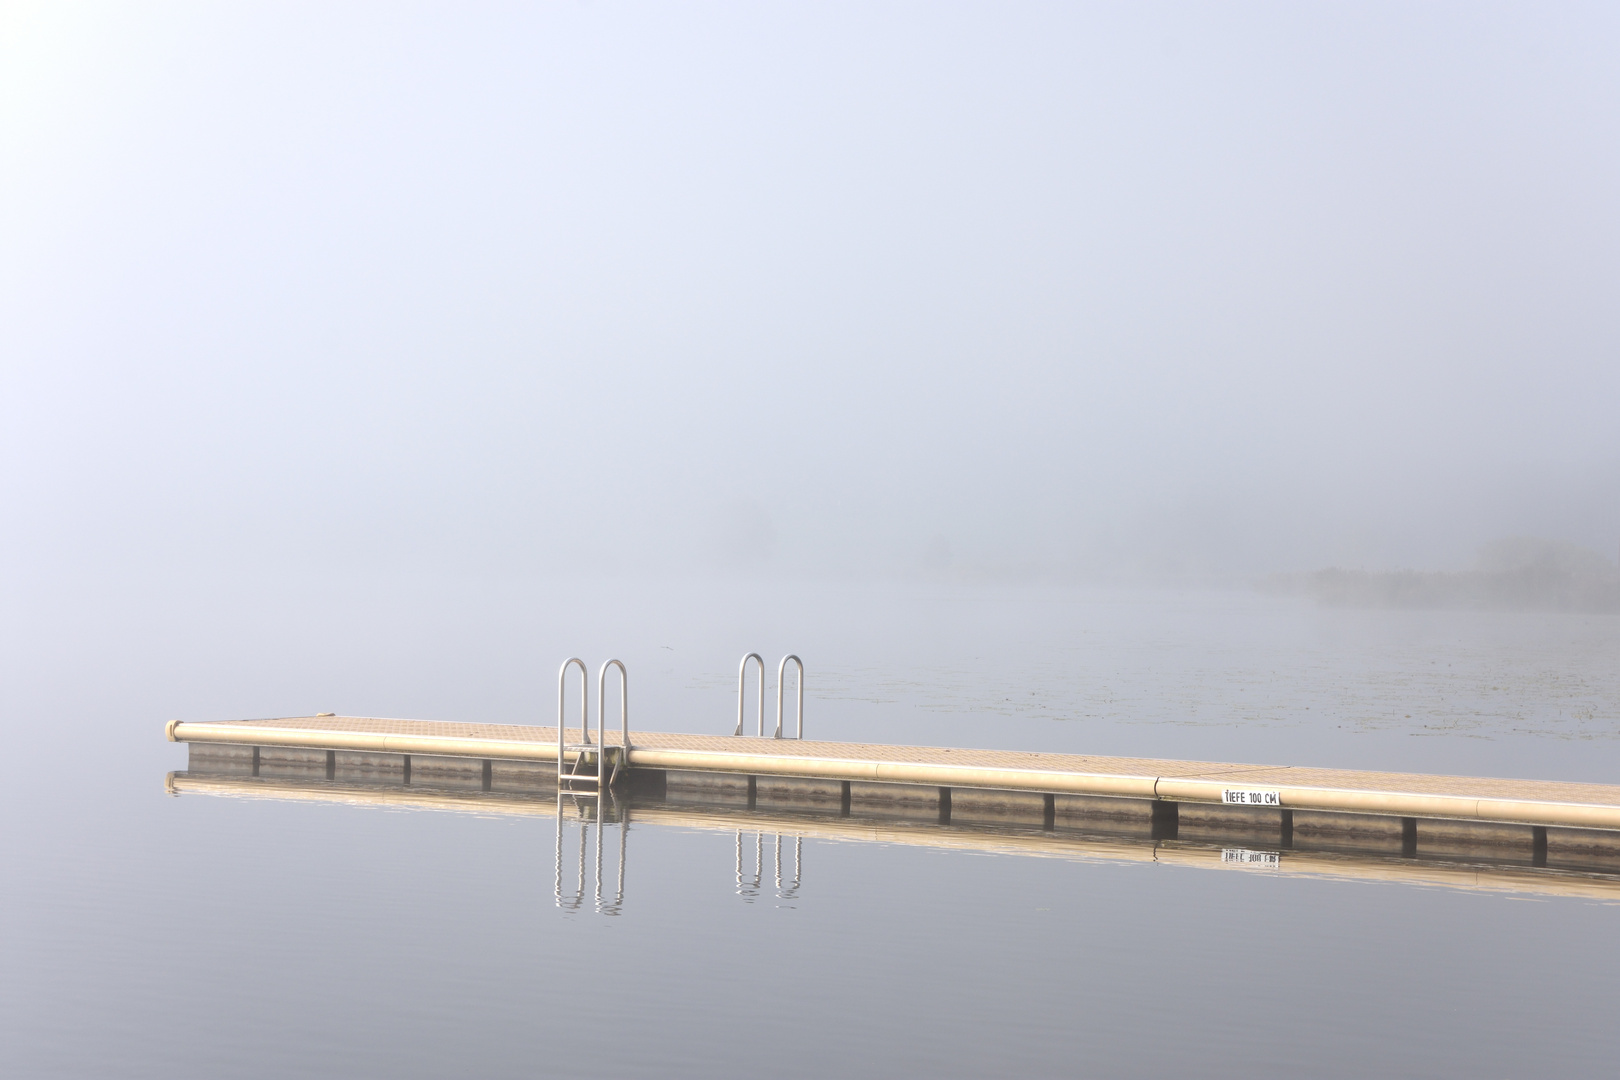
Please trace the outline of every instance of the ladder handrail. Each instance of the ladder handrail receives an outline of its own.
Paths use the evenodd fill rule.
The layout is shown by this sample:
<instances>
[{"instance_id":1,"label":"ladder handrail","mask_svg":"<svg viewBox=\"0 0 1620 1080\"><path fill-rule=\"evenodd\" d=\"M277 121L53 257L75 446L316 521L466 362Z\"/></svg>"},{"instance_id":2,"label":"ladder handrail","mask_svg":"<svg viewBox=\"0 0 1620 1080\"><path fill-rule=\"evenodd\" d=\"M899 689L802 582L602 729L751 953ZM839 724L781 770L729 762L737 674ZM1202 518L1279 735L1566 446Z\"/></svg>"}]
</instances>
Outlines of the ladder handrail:
<instances>
[{"instance_id":1,"label":"ladder handrail","mask_svg":"<svg viewBox=\"0 0 1620 1080\"><path fill-rule=\"evenodd\" d=\"M790 660L797 664L798 682L797 688L796 739L802 739L803 731L804 679L804 665L798 656L791 654L783 657L779 665L778 680L777 722L774 738L783 739L783 727L784 711L783 702L785 667Z\"/></svg>"},{"instance_id":2,"label":"ladder handrail","mask_svg":"<svg viewBox=\"0 0 1620 1080\"><path fill-rule=\"evenodd\" d=\"M620 675L621 693L621 731L622 747L619 758L614 770L615 775L620 766L628 768L628 759L630 751L630 741L628 732L627 671L623 662L617 659L609 659L602 666L599 672L598 699L598 740L605 755L606 749L604 736L605 686L605 677L610 667L617 667ZM603 767L599 764L599 774Z\"/></svg>"},{"instance_id":3,"label":"ladder handrail","mask_svg":"<svg viewBox=\"0 0 1620 1080\"><path fill-rule=\"evenodd\" d=\"M764 689L765 667L762 657L756 653L749 653L743 657L739 667L738 682L738 720L734 736L743 735L744 717L744 695L746 672L749 659L758 663L758 735L763 737L764 707Z\"/></svg>"},{"instance_id":4,"label":"ladder handrail","mask_svg":"<svg viewBox=\"0 0 1620 1080\"><path fill-rule=\"evenodd\" d=\"M565 698L566 678L570 666L577 666L581 673L581 701L580 706L582 737L582 743L590 744L588 721L588 670L583 661L576 657L571 657L563 663L559 671L558 682L557 771L560 787L564 776L565 742Z\"/></svg>"}]
</instances>

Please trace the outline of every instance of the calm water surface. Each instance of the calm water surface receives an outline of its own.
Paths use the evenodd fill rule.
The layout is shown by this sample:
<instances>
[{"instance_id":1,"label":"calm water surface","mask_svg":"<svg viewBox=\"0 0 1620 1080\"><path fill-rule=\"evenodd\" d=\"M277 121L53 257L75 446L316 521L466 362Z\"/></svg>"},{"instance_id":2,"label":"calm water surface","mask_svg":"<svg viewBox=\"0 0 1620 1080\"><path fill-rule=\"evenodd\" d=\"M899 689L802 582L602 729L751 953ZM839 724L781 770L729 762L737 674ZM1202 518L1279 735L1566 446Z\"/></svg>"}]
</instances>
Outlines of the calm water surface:
<instances>
[{"instance_id":1,"label":"calm water surface","mask_svg":"<svg viewBox=\"0 0 1620 1080\"><path fill-rule=\"evenodd\" d=\"M558 908L551 818L165 794L164 773L186 767L185 748L161 742L162 721L331 712L545 723L560 658L622 656L631 667L634 722L670 730L728 730L737 655L797 651L810 667L807 733L822 737L1600 780L1620 780L1620 619L1552 615L1326 611L1271 597L956 588L444 581L144 581L8 583L0 696L10 752L0 844L0 1069L12 1076L1030 1075L1609 1076L1619 1043L1609 1015L1620 996L1620 907L1595 899L1494 892L1116 859L1047 858L811 837L802 841L799 887L739 888L733 830L632 822L619 914Z\"/></svg>"}]
</instances>

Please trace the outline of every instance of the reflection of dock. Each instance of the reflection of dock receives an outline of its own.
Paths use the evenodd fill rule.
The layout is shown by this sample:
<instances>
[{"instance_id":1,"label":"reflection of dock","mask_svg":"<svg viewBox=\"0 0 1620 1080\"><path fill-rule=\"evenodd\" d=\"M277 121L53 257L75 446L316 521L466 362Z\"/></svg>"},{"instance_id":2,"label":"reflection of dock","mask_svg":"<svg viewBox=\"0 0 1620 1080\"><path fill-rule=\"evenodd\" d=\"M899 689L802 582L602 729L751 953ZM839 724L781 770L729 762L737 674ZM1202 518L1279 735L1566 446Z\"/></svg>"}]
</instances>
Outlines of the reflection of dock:
<instances>
[{"instance_id":1,"label":"reflection of dock","mask_svg":"<svg viewBox=\"0 0 1620 1080\"><path fill-rule=\"evenodd\" d=\"M629 788L707 801L815 809L834 806L846 815L1038 826L1043 829L1136 834L1155 840L1241 838L1257 849L1387 851L1400 855L1479 855L1542 866L1608 868L1620 855L1620 786L1001 751L894 746L785 739L636 732L623 762ZM412 784L458 777L486 791L528 791L559 772L557 728L320 716L267 720L168 724L168 738L191 743L193 754L254 776L306 776ZM574 753L586 734L569 728L564 759L588 779L598 754ZM600 735L610 749L623 743L618 731Z\"/></svg>"},{"instance_id":2,"label":"reflection of dock","mask_svg":"<svg viewBox=\"0 0 1620 1080\"><path fill-rule=\"evenodd\" d=\"M616 914L625 899L626 825L658 825L735 833L737 890L742 897L791 898L800 891L804 840L873 843L1090 862L1145 863L1537 895L1579 897L1620 903L1620 849L1567 866L1539 866L1507 849L1489 846L1434 848L1403 856L1400 838L1371 833L1318 836L1297 831L1291 839L1245 826L1202 825L1177 839L1164 839L1121 818L1099 818L1084 829L985 813L944 823L924 808L895 804L868 810L757 785L751 802L745 790L675 783L631 789L597 809L594 799L561 798L537 775L523 791L511 776L501 787L484 788L479 766L404 783L377 777L328 780L315 771L277 776L240 772L240 759L220 758L199 746L190 771L169 775L170 793L327 802L384 808L557 818L557 903L566 909L585 906L594 887L596 911ZM578 828L577 841L565 838L565 829ZM774 856L775 888L769 889Z\"/></svg>"}]
</instances>

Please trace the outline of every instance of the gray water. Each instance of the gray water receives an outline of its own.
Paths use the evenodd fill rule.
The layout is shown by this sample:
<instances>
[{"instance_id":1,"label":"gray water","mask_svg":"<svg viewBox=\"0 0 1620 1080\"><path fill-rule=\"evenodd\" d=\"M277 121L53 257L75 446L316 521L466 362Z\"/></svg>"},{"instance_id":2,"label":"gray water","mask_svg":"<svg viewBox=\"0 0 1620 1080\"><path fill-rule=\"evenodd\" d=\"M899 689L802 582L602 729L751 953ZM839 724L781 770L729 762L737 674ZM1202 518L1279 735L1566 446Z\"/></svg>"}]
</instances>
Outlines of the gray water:
<instances>
[{"instance_id":1,"label":"gray water","mask_svg":"<svg viewBox=\"0 0 1620 1080\"><path fill-rule=\"evenodd\" d=\"M616 917L556 906L551 819L164 794L164 774L186 767L186 748L162 742L162 722L332 712L545 724L561 658L622 656L631 671L633 723L646 728L723 732L733 723L736 657L797 651L808 665L807 734L822 738L1061 750L1615 782L1620 724L1620 618L1571 614L1342 611L1276 597L951 586L359 578L222 581L176 578L12 582L5 597L0 699L9 752L0 850L0 1069L12 1076L1028 1075L1595 1076L1611 1073L1620 954L1616 906L1588 899L1196 868L1145 861L1049 858L807 838L801 888L739 896L730 831L632 823L625 900Z\"/></svg>"}]
</instances>

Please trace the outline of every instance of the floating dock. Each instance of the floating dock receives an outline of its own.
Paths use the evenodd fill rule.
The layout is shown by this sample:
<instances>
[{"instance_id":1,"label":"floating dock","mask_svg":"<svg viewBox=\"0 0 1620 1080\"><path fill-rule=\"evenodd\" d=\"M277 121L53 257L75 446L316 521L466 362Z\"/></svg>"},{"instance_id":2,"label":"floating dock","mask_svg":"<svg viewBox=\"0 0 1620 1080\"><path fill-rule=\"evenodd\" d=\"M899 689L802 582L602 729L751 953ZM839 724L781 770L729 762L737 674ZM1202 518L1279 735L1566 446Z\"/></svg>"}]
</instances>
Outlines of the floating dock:
<instances>
[{"instance_id":1,"label":"floating dock","mask_svg":"<svg viewBox=\"0 0 1620 1080\"><path fill-rule=\"evenodd\" d=\"M1606 862L1620 850L1620 786L1258 765L636 731L624 756L626 790L658 793L688 791L754 808L760 804L806 805L950 822L980 820L1037 825L1043 829L1123 830L1162 840L1203 833L1241 834L1284 850L1305 838L1414 855L1420 850L1520 849L1529 864ZM585 739L580 729L531 726L475 724L324 715L311 717L167 724L166 736L249 776L274 775L398 783L459 777L485 791L533 791L555 782L559 740L571 748ZM623 736L608 730L604 740L614 760Z\"/></svg>"}]
</instances>

